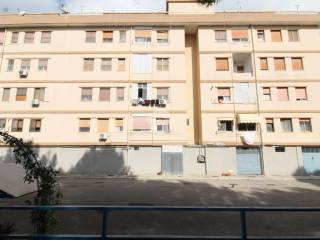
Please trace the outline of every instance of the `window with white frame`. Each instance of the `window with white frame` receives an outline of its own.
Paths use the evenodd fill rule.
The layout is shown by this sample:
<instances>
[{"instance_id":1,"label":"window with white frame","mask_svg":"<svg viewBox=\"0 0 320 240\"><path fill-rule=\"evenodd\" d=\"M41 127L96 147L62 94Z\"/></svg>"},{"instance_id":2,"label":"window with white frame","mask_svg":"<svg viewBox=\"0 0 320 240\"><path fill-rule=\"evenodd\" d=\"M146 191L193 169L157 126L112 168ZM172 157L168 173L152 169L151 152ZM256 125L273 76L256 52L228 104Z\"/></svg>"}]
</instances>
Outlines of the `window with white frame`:
<instances>
[{"instance_id":1,"label":"window with white frame","mask_svg":"<svg viewBox=\"0 0 320 240\"><path fill-rule=\"evenodd\" d=\"M11 132L22 132L23 130L23 124L24 120L22 119L12 119L11 130Z\"/></svg>"},{"instance_id":2,"label":"window with white frame","mask_svg":"<svg viewBox=\"0 0 320 240\"><path fill-rule=\"evenodd\" d=\"M101 71L112 71L112 58L102 58L101 61Z\"/></svg>"},{"instance_id":3,"label":"window with white frame","mask_svg":"<svg viewBox=\"0 0 320 240\"><path fill-rule=\"evenodd\" d=\"M41 43L51 43L51 38L52 32L50 31L43 31L41 34Z\"/></svg>"},{"instance_id":4,"label":"window with white frame","mask_svg":"<svg viewBox=\"0 0 320 240\"><path fill-rule=\"evenodd\" d=\"M116 118L115 121L115 125L116 131L121 132L123 131L124 127L124 119L122 118Z\"/></svg>"},{"instance_id":5,"label":"window with white frame","mask_svg":"<svg viewBox=\"0 0 320 240\"><path fill-rule=\"evenodd\" d=\"M11 41L12 44L14 44L18 43L19 37L19 32L12 32Z\"/></svg>"},{"instance_id":6,"label":"window with white frame","mask_svg":"<svg viewBox=\"0 0 320 240\"><path fill-rule=\"evenodd\" d=\"M86 43L95 43L96 41L96 31L86 31Z\"/></svg>"},{"instance_id":7,"label":"window with white frame","mask_svg":"<svg viewBox=\"0 0 320 240\"><path fill-rule=\"evenodd\" d=\"M218 87L217 90L217 97L218 103L227 103L231 102L231 98L230 87Z\"/></svg>"},{"instance_id":8,"label":"window with white frame","mask_svg":"<svg viewBox=\"0 0 320 240\"><path fill-rule=\"evenodd\" d=\"M90 132L90 125L91 119L89 118L80 118L79 121L79 132Z\"/></svg>"},{"instance_id":9,"label":"window with white frame","mask_svg":"<svg viewBox=\"0 0 320 240\"><path fill-rule=\"evenodd\" d=\"M113 41L113 33L115 32L111 31L103 31L103 43L112 43Z\"/></svg>"},{"instance_id":10,"label":"window with white frame","mask_svg":"<svg viewBox=\"0 0 320 240\"><path fill-rule=\"evenodd\" d=\"M31 59L21 59L21 68L19 69L29 71L30 69L31 63Z\"/></svg>"},{"instance_id":11,"label":"window with white frame","mask_svg":"<svg viewBox=\"0 0 320 240\"><path fill-rule=\"evenodd\" d=\"M151 131L151 117L147 116L133 116L133 131L141 132L150 131Z\"/></svg>"},{"instance_id":12,"label":"window with white frame","mask_svg":"<svg viewBox=\"0 0 320 240\"><path fill-rule=\"evenodd\" d=\"M6 119L1 118L0 121L0 130L4 130L6 127Z\"/></svg>"},{"instance_id":13,"label":"window with white frame","mask_svg":"<svg viewBox=\"0 0 320 240\"><path fill-rule=\"evenodd\" d=\"M85 102L89 102L93 100L92 99L93 89L91 88L81 88L81 101Z\"/></svg>"},{"instance_id":14,"label":"window with white frame","mask_svg":"<svg viewBox=\"0 0 320 240\"><path fill-rule=\"evenodd\" d=\"M15 59L8 59L7 71L10 72L11 72L15 69L14 68Z\"/></svg>"},{"instance_id":15,"label":"window with white frame","mask_svg":"<svg viewBox=\"0 0 320 240\"><path fill-rule=\"evenodd\" d=\"M259 42L265 42L265 30L257 30L257 37Z\"/></svg>"},{"instance_id":16,"label":"window with white frame","mask_svg":"<svg viewBox=\"0 0 320 240\"><path fill-rule=\"evenodd\" d=\"M125 43L126 41L126 37L127 31L125 30L120 30L119 33L119 42L121 43Z\"/></svg>"},{"instance_id":17,"label":"window with white frame","mask_svg":"<svg viewBox=\"0 0 320 240\"><path fill-rule=\"evenodd\" d=\"M34 97L33 99L41 101L44 101L45 99L45 88L35 88L34 91Z\"/></svg>"},{"instance_id":18,"label":"window with white frame","mask_svg":"<svg viewBox=\"0 0 320 240\"><path fill-rule=\"evenodd\" d=\"M309 118L303 118L299 119L299 120L301 132L312 132L312 128L311 119Z\"/></svg>"},{"instance_id":19,"label":"window with white frame","mask_svg":"<svg viewBox=\"0 0 320 240\"><path fill-rule=\"evenodd\" d=\"M25 43L33 43L34 41L35 32L25 32L24 44Z\"/></svg>"},{"instance_id":20,"label":"window with white frame","mask_svg":"<svg viewBox=\"0 0 320 240\"><path fill-rule=\"evenodd\" d=\"M215 41L218 42L226 42L227 40L227 31L225 30L215 30Z\"/></svg>"},{"instance_id":21,"label":"window with white frame","mask_svg":"<svg viewBox=\"0 0 320 240\"><path fill-rule=\"evenodd\" d=\"M160 72L169 71L169 58L157 58L157 71L162 71Z\"/></svg>"},{"instance_id":22,"label":"window with white frame","mask_svg":"<svg viewBox=\"0 0 320 240\"><path fill-rule=\"evenodd\" d=\"M169 88L167 87L161 87L157 88L157 99L164 99L168 101L169 99Z\"/></svg>"},{"instance_id":23,"label":"window with white frame","mask_svg":"<svg viewBox=\"0 0 320 240\"><path fill-rule=\"evenodd\" d=\"M160 43L168 43L169 39L169 31L167 30L158 30L157 33L157 42Z\"/></svg>"},{"instance_id":24,"label":"window with white frame","mask_svg":"<svg viewBox=\"0 0 320 240\"><path fill-rule=\"evenodd\" d=\"M39 59L38 65L39 63L38 68L38 70L41 71L47 71L48 69L48 59Z\"/></svg>"},{"instance_id":25,"label":"window with white frame","mask_svg":"<svg viewBox=\"0 0 320 240\"><path fill-rule=\"evenodd\" d=\"M41 119L30 119L30 124L29 131L32 132L40 132L41 130Z\"/></svg>"},{"instance_id":26,"label":"window with white frame","mask_svg":"<svg viewBox=\"0 0 320 240\"><path fill-rule=\"evenodd\" d=\"M11 89L9 88L4 88L3 91L2 98L2 102L8 102L10 99L10 93Z\"/></svg>"},{"instance_id":27,"label":"window with white frame","mask_svg":"<svg viewBox=\"0 0 320 240\"><path fill-rule=\"evenodd\" d=\"M138 43L151 43L151 36L152 30L150 29L135 29L135 42Z\"/></svg>"},{"instance_id":28,"label":"window with white frame","mask_svg":"<svg viewBox=\"0 0 320 240\"><path fill-rule=\"evenodd\" d=\"M169 118L157 118L156 121L157 132L165 133L169 133L170 131L170 122Z\"/></svg>"},{"instance_id":29,"label":"window with white frame","mask_svg":"<svg viewBox=\"0 0 320 240\"><path fill-rule=\"evenodd\" d=\"M293 132L293 130L292 119L290 118L283 118L281 119L280 120L280 121L283 133L284 132Z\"/></svg>"},{"instance_id":30,"label":"window with white frame","mask_svg":"<svg viewBox=\"0 0 320 240\"><path fill-rule=\"evenodd\" d=\"M233 120L219 120L218 123L218 131L223 132L232 132L233 130L234 123Z\"/></svg>"}]
</instances>

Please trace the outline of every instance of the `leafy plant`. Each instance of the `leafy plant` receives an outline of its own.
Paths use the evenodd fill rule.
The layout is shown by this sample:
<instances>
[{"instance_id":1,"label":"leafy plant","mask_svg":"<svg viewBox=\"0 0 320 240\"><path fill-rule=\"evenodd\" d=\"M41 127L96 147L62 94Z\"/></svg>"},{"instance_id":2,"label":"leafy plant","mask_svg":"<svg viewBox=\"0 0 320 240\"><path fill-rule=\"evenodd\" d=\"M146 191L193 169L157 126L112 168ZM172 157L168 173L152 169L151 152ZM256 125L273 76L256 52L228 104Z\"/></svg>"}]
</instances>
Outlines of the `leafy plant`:
<instances>
[{"instance_id":1,"label":"leafy plant","mask_svg":"<svg viewBox=\"0 0 320 240\"><path fill-rule=\"evenodd\" d=\"M25 170L26 173L24 177L24 181L28 183L36 183L37 187L37 193L32 202L30 200L29 204L45 206L54 205L58 205L61 201L62 196L58 188L58 183L56 177L58 172L54 170L52 166L48 165L43 161L40 161L37 154L34 152L33 147L31 142L25 142L21 139L19 139L6 133L0 132L0 135L8 146L13 148L13 153L17 164L21 164ZM40 211L33 211L31 214L32 221L34 228L34 232L37 234L45 234L53 232L54 228L57 223L57 219L53 211L48 210Z\"/></svg>"}]
</instances>

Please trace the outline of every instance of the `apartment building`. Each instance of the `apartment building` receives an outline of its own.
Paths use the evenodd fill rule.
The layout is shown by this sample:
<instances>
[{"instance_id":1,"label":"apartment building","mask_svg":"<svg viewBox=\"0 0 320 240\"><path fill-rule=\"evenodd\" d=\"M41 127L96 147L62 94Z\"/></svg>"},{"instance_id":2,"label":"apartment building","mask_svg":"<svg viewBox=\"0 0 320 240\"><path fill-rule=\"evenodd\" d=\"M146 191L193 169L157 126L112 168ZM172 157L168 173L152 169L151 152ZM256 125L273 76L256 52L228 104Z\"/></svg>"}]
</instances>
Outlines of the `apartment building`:
<instances>
[{"instance_id":1,"label":"apartment building","mask_svg":"<svg viewBox=\"0 0 320 240\"><path fill-rule=\"evenodd\" d=\"M172 174L221 176L226 175L271 175L316 174L320 169L320 109L318 93L320 89L320 71L315 63L320 57L320 46L319 15L314 13L260 13L218 12L200 5L194 0L167 0L167 13L159 13L80 15L74 14L0 14L0 129L27 140L32 140L39 148L39 154L49 160L54 158L59 168L72 173L82 161L99 158L104 163L110 161L111 174ZM99 165L90 172L110 173ZM7 154L8 150L4 145L1 149L2 155Z\"/></svg>"}]
</instances>

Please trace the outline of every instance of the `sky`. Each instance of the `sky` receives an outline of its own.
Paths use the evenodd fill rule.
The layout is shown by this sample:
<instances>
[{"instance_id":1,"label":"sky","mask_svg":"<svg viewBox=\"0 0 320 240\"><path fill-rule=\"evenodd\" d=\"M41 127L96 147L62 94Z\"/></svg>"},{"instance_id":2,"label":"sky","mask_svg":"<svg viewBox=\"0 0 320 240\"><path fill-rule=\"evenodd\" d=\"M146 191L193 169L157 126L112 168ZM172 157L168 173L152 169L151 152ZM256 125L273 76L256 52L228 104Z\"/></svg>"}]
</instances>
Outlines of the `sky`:
<instances>
[{"instance_id":1,"label":"sky","mask_svg":"<svg viewBox=\"0 0 320 240\"><path fill-rule=\"evenodd\" d=\"M66 8L72 12L79 13L120 12L158 12L165 11L165 0L0 0L0 12L15 12L19 11L36 12L58 12L59 6L63 3ZM320 0L240 0L222 0L216 7L217 10L222 11L297 11L298 8L301 11L320 11Z\"/></svg>"}]
</instances>

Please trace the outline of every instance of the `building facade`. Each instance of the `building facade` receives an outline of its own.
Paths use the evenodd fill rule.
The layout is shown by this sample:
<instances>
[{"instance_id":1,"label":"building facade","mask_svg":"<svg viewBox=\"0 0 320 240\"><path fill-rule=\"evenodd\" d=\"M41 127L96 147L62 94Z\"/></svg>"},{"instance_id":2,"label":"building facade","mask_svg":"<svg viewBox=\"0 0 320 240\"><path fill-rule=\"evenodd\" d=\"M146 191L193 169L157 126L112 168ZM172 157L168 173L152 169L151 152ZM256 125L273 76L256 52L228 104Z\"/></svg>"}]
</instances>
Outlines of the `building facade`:
<instances>
[{"instance_id":1,"label":"building facade","mask_svg":"<svg viewBox=\"0 0 320 240\"><path fill-rule=\"evenodd\" d=\"M124 164L115 173L152 174L163 173L193 175L271 175L316 174L320 169L319 145L320 127L320 71L316 63L320 56L319 14L251 13L216 12L211 8L198 5L194 0L187 1L167 0L167 13L78 15L70 14L24 14L0 15L0 129L27 140L32 140L42 152L57 156L59 167L66 171L75 166L81 157L94 148L105 149L105 159L114 151ZM2 155L7 154L7 148L3 146ZM130 165L131 171L124 170ZM142 159L138 164L136 158Z\"/></svg>"}]
</instances>

